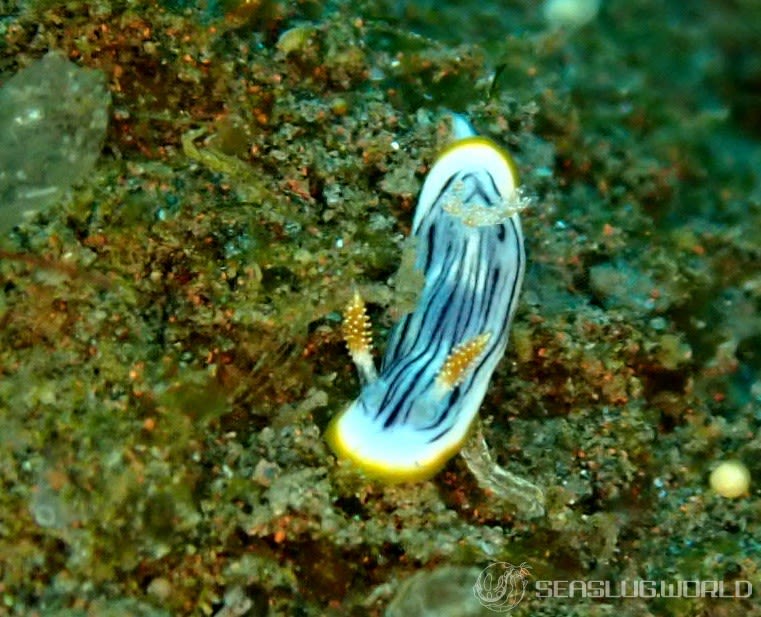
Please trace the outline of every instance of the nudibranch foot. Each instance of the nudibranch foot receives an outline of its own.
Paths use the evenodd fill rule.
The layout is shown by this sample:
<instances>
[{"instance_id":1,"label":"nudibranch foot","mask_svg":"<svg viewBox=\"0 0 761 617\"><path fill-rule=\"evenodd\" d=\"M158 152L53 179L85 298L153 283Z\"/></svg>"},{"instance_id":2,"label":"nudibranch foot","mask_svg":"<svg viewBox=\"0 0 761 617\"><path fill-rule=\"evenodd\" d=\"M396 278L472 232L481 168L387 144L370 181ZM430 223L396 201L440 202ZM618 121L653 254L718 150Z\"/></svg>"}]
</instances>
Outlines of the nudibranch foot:
<instances>
[{"instance_id":1,"label":"nudibranch foot","mask_svg":"<svg viewBox=\"0 0 761 617\"><path fill-rule=\"evenodd\" d=\"M462 457L481 488L490 491L494 496L496 501L502 501L513 506L521 516L528 519L543 516L545 512L545 495L541 488L525 479L510 472L498 465L493 458L483 435L480 422L476 421L474 430L461 450Z\"/></svg>"},{"instance_id":2,"label":"nudibranch foot","mask_svg":"<svg viewBox=\"0 0 761 617\"><path fill-rule=\"evenodd\" d=\"M425 178L416 209L411 233L415 248L415 268L423 277L423 286L414 309L401 318L392 330L379 373L372 360L369 322L362 299L355 295L344 316L344 338L364 384L358 398L331 421L325 437L339 457L349 459L367 474L390 481L423 480L433 475L461 448L485 395L491 377L506 348L510 323L515 311L523 277L525 258L520 220L517 170L510 156L491 140L476 136L467 120L453 115L453 143L442 152Z\"/></svg>"}]
</instances>

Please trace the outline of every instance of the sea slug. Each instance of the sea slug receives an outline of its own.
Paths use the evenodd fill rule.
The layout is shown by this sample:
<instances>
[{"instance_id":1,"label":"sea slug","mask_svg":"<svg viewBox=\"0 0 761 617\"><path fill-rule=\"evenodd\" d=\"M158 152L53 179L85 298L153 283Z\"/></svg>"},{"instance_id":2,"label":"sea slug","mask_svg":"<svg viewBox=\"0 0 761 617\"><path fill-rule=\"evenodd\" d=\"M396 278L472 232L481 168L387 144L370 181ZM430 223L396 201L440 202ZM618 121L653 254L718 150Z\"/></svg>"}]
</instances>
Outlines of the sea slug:
<instances>
[{"instance_id":1,"label":"sea slug","mask_svg":"<svg viewBox=\"0 0 761 617\"><path fill-rule=\"evenodd\" d=\"M394 326L379 373L371 357L370 324L361 297L356 293L344 313L343 333L363 386L358 398L331 421L325 437L337 456L349 459L368 475L390 481L416 481L430 478L459 450L480 407L493 372L504 353L523 278L525 257L519 213L523 200L517 190L517 172L511 157L491 140L477 136L469 123L457 114L452 119L454 140L440 155L426 176L415 213L412 231L416 252L415 267L423 273L425 282L417 306Z\"/></svg>"}]
</instances>

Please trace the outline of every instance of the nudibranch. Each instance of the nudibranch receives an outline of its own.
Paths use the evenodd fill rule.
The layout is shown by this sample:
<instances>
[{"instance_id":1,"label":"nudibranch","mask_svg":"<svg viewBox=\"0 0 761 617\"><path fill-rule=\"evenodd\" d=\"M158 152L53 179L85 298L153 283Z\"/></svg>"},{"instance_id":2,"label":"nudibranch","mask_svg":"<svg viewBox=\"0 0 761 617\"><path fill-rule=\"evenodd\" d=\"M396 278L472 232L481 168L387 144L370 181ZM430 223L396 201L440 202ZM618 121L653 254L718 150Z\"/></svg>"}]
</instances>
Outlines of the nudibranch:
<instances>
[{"instance_id":1,"label":"nudibranch","mask_svg":"<svg viewBox=\"0 0 761 617\"><path fill-rule=\"evenodd\" d=\"M417 306L393 327L379 373L371 356L370 322L361 297L356 293L344 313L343 334L363 386L358 398L331 421L325 437L337 456L350 460L368 475L388 481L416 481L430 478L461 448L483 400L492 374L504 353L523 278L525 257L519 212L522 201L517 190L517 170L510 156L491 140L478 136L464 117L453 116L453 142L441 153L425 178L414 217L412 232L416 249L415 266L425 277Z\"/></svg>"}]
</instances>

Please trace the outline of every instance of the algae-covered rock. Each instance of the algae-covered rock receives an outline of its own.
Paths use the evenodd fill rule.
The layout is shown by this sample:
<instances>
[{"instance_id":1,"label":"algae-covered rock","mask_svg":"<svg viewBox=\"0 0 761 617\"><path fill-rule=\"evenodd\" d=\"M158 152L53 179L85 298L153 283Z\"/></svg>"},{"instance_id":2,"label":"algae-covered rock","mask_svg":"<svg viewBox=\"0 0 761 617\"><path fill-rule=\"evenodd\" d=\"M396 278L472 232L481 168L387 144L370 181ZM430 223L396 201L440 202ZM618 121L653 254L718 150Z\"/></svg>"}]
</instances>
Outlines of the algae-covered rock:
<instances>
[{"instance_id":1,"label":"algae-covered rock","mask_svg":"<svg viewBox=\"0 0 761 617\"><path fill-rule=\"evenodd\" d=\"M58 52L51 52L16 74L0 89L0 233L21 221L23 213L50 205L75 183L83 179L92 169L98 157L106 134L110 96L102 73L78 67Z\"/></svg>"}]
</instances>

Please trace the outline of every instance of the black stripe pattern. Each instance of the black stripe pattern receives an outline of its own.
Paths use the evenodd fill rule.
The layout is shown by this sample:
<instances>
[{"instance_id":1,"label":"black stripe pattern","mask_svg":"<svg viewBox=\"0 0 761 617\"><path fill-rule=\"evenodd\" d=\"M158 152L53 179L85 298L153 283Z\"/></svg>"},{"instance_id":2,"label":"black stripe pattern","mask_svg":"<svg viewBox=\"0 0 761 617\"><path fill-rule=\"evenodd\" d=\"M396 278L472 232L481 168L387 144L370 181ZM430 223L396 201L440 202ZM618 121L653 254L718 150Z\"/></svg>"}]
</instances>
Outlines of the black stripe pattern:
<instances>
[{"instance_id":1,"label":"black stripe pattern","mask_svg":"<svg viewBox=\"0 0 761 617\"><path fill-rule=\"evenodd\" d=\"M416 220L413 233L417 240L417 267L424 271L425 284L418 306L394 327L382 365L380 379L388 387L379 404L367 410L385 431L403 423L425 434L428 442L436 441L466 413L471 420L480 405L491 375L506 347L509 322L514 311L522 277L524 256L522 236L516 214L499 224L481 226L464 224L460 216L445 211L446 203L465 199L460 210L495 207L508 197L500 195L493 179L487 171L462 173L449 177L435 201L420 220ZM461 385L442 399L432 396L435 380L446 359L455 347L483 333L491 333L487 347ZM460 187L454 197L452 187Z\"/></svg>"},{"instance_id":2,"label":"black stripe pattern","mask_svg":"<svg viewBox=\"0 0 761 617\"><path fill-rule=\"evenodd\" d=\"M448 149L431 169L421 192L411 232L416 244L416 267L423 272L425 281L416 309L402 318L392 331L378 379L366 384L357 400L335 419L327 437L339 454L352 459L369 472L392 479L424 478L434 473L461 444L483 400L491 375L504 353L508 339L508 328L515 310L524 272L524 249L520 221L515 204L517 182L510 156L486 139L467 135ZM438 379L448 357L456 348L488 333L486 345L457 380L447 385Z\"/></svg>"}]
</instances>

